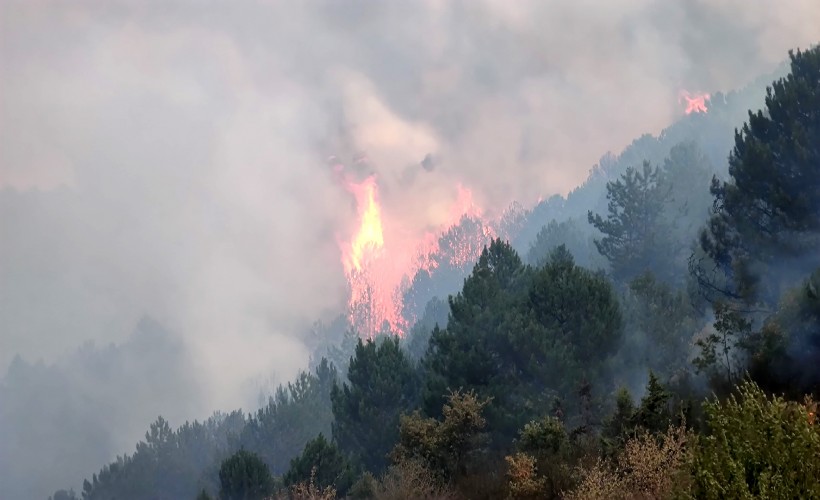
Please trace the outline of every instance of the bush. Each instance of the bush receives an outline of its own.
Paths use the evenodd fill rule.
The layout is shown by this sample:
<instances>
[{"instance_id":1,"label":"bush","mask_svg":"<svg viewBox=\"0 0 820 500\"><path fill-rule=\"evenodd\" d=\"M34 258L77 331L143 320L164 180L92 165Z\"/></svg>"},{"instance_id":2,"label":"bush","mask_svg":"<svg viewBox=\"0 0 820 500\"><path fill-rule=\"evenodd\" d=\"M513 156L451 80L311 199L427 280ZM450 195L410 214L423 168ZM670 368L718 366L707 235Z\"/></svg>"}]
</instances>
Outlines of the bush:
<instances>
[{"instance_id":1,"label":"bush","mask_svg":"<svg viewBox=\"0 0 820 500\"><path fill-rule=\"evenodd\" d=\"M267 466L258 455L244 450L240 450L222 462L219 473L220 483L221 483L220 496L223 500L260 500L274 493L274 481Z\"/></svg>"},{"instance_id":2,"label":"bush","mask_svg":"<svg viewBox=\"0 0 820 500\"><path fill-rule=\"evenodd\" d=\"M682 426L670 426L665 434L658 437L646 432L626 442L624 449L618 456L614 464L600 459L590 470L581 470L581 481L577 488L567 495L566 499L605 500L616 498L668 498L677 493L685 493L690 487L689 473L692 455L690 443L691 434Z\"/></svg>"},{"instance_id":3,"label":"bush","mask_svg":"<svg viewBox=\"0 0 820 500\"><path fill-rule=\"evenodd\" d=\"M768 397L754 382L746 381L739 386L737 398L734 394L725 402L714 401L704 404L710 434L704 438L696 456L694 473L697 492L703 498L820 498L820 429L814 421L815 403L809 398L802 404L787 401L780 397Z\"/></svg>"}]
</instances>

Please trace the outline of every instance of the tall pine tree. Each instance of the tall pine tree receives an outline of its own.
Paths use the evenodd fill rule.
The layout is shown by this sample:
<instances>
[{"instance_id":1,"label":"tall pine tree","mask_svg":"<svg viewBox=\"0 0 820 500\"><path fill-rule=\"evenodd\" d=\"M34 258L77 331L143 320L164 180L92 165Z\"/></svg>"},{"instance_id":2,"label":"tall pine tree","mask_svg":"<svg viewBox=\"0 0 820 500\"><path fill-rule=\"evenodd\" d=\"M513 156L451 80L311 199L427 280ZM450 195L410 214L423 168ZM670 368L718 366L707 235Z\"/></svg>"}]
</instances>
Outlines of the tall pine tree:
<instances>
[{"instance_id":1,"label":"tall pine tree","mask_svg":"<svg viewBox=\"0 0 820 500\"><path fill-rule=\"evenodd\" d=\"M730 180L723 182L713 178L711 190L714 197L714 213L700 239L700 245L706 257L693 262L692 272L707 295L751 303L774 304L784 286L792 285L820 264L820 255L817 251L820 231L820 46L806 51L790 52L791 72L767 89L765 111L750 112L748 121L735 135L735 144L729 159Z\"/></svg>"}]
</instances>

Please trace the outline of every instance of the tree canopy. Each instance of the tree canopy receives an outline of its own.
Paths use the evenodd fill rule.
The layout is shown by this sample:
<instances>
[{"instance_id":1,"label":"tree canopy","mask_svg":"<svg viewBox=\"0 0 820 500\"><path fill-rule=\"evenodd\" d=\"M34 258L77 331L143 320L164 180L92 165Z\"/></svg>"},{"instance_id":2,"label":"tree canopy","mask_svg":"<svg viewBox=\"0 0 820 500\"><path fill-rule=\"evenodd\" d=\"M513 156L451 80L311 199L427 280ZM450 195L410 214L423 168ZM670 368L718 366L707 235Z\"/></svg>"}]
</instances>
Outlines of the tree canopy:
<instances>
[{"instance_id":1,"label":"tree canopy","mask_svg":"<svg viewBox=\"0 0 820 500\"><path fill-rule=\"evenodd\" d=\"M387 466L387 456L398 436L399 417L403 413L411 411L417 404L418 387L416 370L400 346L398 338L388 337L378 341L368 340L364 343L360 340L349 366L346 382L334 385L331 395L334 420L333 425L333 438L343 452L347 453L356 464L374 472L380 472Z\"/></svg>"},{"instance_id":2,"label":"tree canopy","mask_svg":"<svg viewBox=\"0 0 820 500\"><path fill-rule=\"evenodd\" d=\"M701 285L708 294L745 302L774 304L783 284L793 284L820 264L820 255L817 251L820 231L820 93L820 46L804 51L790 52L791 70L787 76L776 81L767 90L764 110L749 112L748 120L735 134L735 143L729 158L729 180L713 179L711 191L714 196L714 213L700 238L700 245L709 259L692 268Z\"/></svg>"}]
</instances>

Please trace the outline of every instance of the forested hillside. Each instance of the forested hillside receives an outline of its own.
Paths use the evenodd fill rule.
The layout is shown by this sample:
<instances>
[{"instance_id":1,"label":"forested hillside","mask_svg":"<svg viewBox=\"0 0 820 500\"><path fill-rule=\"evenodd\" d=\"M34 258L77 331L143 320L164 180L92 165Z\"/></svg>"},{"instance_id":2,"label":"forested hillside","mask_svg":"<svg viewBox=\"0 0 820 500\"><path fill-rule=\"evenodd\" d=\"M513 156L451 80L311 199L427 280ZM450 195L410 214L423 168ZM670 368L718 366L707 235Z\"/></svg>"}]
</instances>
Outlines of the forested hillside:
<instances>
[{"instance_id":1,"label":"forested hillside","mask_svg":"<svg viewBox=\"0 0 820 500\"><path fill-rule=\"evenodd\" d=\"M233 411L176 427L159 416L134 451L88 475L80 492L61 490L52 499L303 498L705 498L820 498L820 422L815 421L820 378L820 47L790 53L790 64L775 81L758 82L739 92L712 96L708 113L691 114L656 137L640 137L619 156L604 156L584 184L565 197L554 197L512 218L504 237L492 238L475 261L459 269L443 265L417 275L408 293L419 320L404 338L385 334L363 341L343 323L316 327L315 337L332 339L331 345L316 341L313 367L280 389L256 412ZM17 378L44 376L21 364L13 369ZM761 109L742 108L751 93L763 99ZM459 233L456 229L442 236L441 249Z\"/></svg>"}]
</instances>

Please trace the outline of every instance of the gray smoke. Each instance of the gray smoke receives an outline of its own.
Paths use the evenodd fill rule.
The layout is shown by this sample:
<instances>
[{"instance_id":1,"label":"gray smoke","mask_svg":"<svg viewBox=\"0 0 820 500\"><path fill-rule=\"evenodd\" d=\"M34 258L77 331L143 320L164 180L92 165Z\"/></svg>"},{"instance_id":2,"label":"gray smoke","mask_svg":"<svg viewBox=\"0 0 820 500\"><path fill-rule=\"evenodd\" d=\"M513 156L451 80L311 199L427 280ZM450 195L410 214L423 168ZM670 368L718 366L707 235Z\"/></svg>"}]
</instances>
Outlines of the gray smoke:
<instances>
[{"instance_id":1,"label":"gray smoke","mask_svg":"<svg viewBox=\"0 0 820 500\"><path fill-rule=\"evenodd\" d=\"M656 133L682 113L678 100L680 90L713 92L738 87L782 62L788 49L813 44L820 21L820 5L815 0L761 1L752 6L741 0L564 1L270 2L73 2L11 0L0 3L0 374L8 370L15 355L61 367L83 341L124 343L145 314L180 337L193 401L168 402L136 392L130 403L154 414L203 417L208 409L239 407L253 399L246 382L260 376L286 380L307 364L309 353L300 337L314 320L338 315L347 297L336 241L348 233L355 211L326 161L332 154L348 162L363 150L379 176L386 213L413 232L440 222L428 207L448 206L461 182L490 214L517 200L527 204L577 186L604 151L617 151L644 132ZM104 421L105 432L148 426L148 422ZM140 435L110 441L109 457Z\"/></svg>"}]
</instances>

